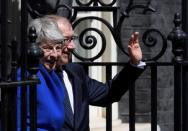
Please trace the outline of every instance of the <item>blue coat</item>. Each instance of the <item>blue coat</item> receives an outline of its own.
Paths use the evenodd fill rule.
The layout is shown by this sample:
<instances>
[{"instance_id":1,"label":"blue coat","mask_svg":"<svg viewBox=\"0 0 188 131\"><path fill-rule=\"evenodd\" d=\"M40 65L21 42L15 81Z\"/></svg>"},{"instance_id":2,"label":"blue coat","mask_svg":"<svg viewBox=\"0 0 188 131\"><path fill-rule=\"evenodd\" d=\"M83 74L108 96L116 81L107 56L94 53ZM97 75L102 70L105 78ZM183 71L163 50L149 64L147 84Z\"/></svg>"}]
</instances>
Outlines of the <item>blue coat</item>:
<instances>
[{"instance_id":1,"label":"blue coat","mask_svg":"<svg viewBox=\"0 0 188 131\"><path fill-rule=\"evenodd\" d=\"M48 72L41 64L39 67L39 71L37 74L37 75L39 78L41 83L37 85L37 131L61 131L62 126L63 128L64 120L64 106L63 102L64 98L64 90L62 87L62 82L59 78L54 71L50 72ZM20 86L18 89L18 106L17 104L18 112L18 130L20 130ZM30 116L29 111L29 102L28 100L28 104L27 109L28 107L27 116L27 131L30 131L29 126L30 122L29 120ZM29 89L28 91L28 95L27 95L29 99Z\"/></svg>"}]
</instances>

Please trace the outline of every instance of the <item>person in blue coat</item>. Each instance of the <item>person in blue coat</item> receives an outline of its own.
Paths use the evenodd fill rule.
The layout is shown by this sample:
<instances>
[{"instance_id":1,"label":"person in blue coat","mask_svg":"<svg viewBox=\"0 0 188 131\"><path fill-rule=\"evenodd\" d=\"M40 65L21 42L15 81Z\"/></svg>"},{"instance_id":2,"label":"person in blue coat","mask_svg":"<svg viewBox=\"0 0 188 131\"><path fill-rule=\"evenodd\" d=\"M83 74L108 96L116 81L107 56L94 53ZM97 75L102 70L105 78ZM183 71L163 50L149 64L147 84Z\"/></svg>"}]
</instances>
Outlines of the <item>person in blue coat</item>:
<instances>
[{"instance_id":1,"label":"person in blue coat","mask_svg":"<svg viewBox=\"0 0 188 131\"><path fill-rule=\"evenodd\" d=\"M59 72L63 74L62 80L65 85L68 96L64 97L69 99L69 102L65 104L65 122L62 131L89 131L89 105L100 106L104 107L114 102L118 102L121 98L121 97L130 87L144 70L145 66L145 62L142 62L142 52L139 43L139 33L137 32L133 33L130 38L128 46L128 50L130 55L130 60L129 64L124 67L113 79L103 83L89 77L86 73L81 65L73 63L70 63L71 53L75 48L75 44L74 42L77 38L74 33L72 26L68 19L60 16L54 15L48 15L44 16L53 20L57 23L59 28L64 35L64 43L62 47L62 51L61 58L57 65L59 70Z\"/></svg>"},{"instance_id":2,"label":"person in blue coat","mask_svg":"<svg viewBox=\"0 0 188 131\"><path fill-rule=\"evenodd\" d=\"M46 18L36 18L38 19L33 19L29 24L28 28L33 27L36 29L37 38L36 41L39 45L39 46L43 51L44 55L40 60L39 70L37 74L38 77L41 83L37 85L37 126L37 131L61 131L64 124L64 90L62 82L58 75L57 75L55 71L56 69L58 60L61 55L62 45L64 41L64 37L62 33L58 28L56 23L50 19ZM20 97L21 87L18 87L18 102L17 106L18 116L18 122L17 126L19 131L21 130L21 111L20 113L21 105L21 99ZM27 113L27 131L30 131L30 121L29 106L29 102L28 100ZM20 71L18 71L18 79L20 79L20 75L21 75ZM29 91L28 89L27 93L28 99L29 97Z\"/></svg>"}]
</instances>

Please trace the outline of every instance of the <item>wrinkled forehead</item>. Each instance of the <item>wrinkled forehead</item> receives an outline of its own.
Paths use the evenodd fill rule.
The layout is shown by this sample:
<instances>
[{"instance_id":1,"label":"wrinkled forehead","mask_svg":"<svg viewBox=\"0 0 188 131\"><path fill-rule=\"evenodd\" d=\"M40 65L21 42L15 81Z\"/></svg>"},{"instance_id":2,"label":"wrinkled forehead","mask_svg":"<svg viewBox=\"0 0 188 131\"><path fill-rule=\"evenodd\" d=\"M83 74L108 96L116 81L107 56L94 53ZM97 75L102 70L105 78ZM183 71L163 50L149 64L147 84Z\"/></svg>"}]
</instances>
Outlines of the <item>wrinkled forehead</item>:
<instances>
[{"instance_id":1,"label":"wrinkled forehead","mask_svg":"<svg viewBox=\"0 0 188 131\"><path fill-rule=\"evenodd\" d=\"M67 38L68 36L68 38L73 36L74 34L74 32L72 28L65 27L63 32L64 36L64 38Z\"/></svg>"}]
</instances>

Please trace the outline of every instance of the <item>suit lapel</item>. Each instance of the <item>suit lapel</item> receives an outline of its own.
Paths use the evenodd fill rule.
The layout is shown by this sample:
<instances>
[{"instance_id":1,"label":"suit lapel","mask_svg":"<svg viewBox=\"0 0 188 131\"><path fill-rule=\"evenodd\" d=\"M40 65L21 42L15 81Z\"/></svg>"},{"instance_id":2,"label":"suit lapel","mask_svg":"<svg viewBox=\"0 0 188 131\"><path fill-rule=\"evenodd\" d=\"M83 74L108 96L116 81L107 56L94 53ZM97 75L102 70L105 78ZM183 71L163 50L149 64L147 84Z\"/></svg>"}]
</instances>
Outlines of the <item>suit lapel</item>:
<instances>
[{"instance_id":1,"label":"suit lapel","mask_svg":"<svg viewBox=\"0 0 188 131\"><path fill-rule=\"evenodd\" d=\"M69 79L71 82L73 90L74 102L74 124L78 123L80 121L77 119L81 118L79 116L80 113L79 112L81 108L82 100L82 95L83 97L82 92L82 84L78 75L76 75L75 71L74 73L72 68L71 70L71 67L67 65L67 66L64 67L64 70L67 72ZM74 126L76 126L75 124Z\"/></svg>"}]
</instances>

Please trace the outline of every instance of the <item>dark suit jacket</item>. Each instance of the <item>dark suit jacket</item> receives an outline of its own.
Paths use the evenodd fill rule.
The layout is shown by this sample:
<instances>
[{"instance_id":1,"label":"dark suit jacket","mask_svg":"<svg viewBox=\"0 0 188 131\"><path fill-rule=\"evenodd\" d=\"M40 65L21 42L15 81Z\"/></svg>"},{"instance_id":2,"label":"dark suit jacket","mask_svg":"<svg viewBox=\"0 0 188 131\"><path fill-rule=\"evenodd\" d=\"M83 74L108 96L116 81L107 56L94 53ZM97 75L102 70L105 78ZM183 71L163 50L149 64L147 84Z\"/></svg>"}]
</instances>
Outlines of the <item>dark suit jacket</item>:
<instances>
[{"instance_id":1,"label":"dark suit jacket","mask_svg":"<svg viewBox=\"0 0 188 131\"><path fill-rule=\"evenodd\" d=\"M130 86L138 77L143 71L143 69L141 69L134 67L129 64L125 67L111 80L105 83L105 84L92 79L85 73L84 69L80 65L71 63L73 64L67 64L64 68L64 69L67 73L72 83L74 99L74 121L70 122L69 116L67 116L65 111L65 122L62 131L89 131L89 105L101 106L105 106L111 103L119 101L122 95L128 90Z\"/></svg>"}]
</instances>

